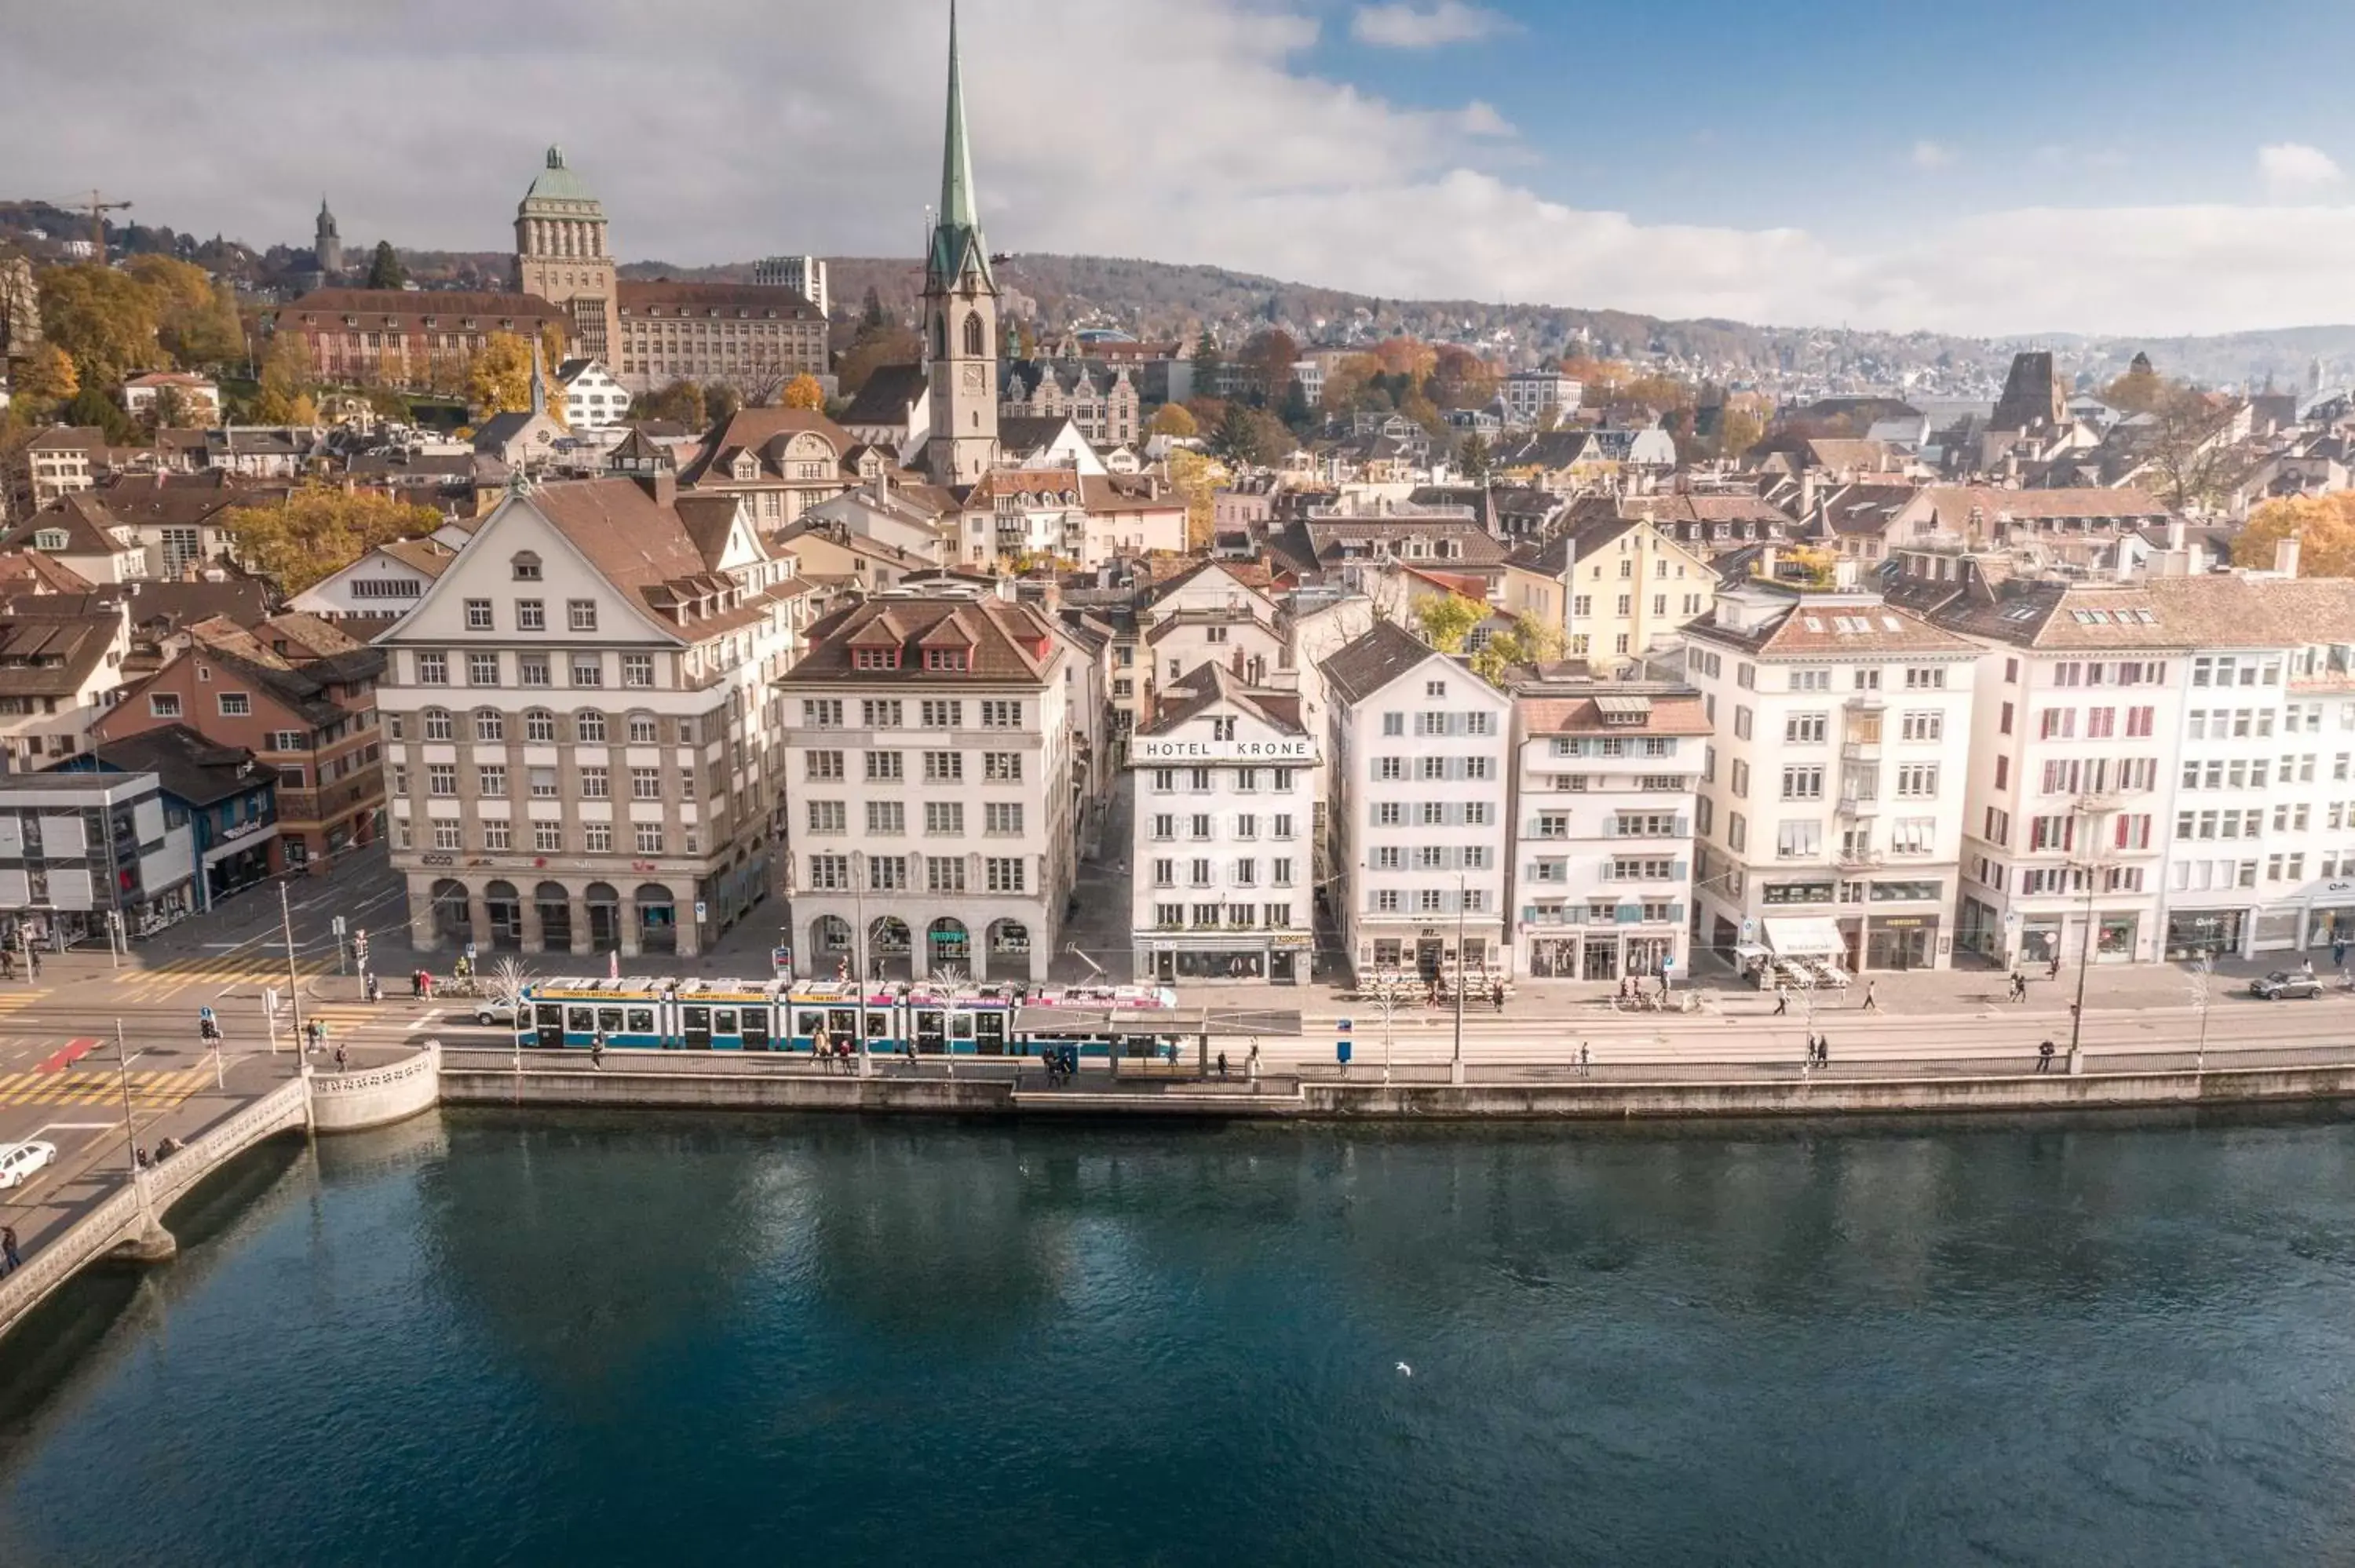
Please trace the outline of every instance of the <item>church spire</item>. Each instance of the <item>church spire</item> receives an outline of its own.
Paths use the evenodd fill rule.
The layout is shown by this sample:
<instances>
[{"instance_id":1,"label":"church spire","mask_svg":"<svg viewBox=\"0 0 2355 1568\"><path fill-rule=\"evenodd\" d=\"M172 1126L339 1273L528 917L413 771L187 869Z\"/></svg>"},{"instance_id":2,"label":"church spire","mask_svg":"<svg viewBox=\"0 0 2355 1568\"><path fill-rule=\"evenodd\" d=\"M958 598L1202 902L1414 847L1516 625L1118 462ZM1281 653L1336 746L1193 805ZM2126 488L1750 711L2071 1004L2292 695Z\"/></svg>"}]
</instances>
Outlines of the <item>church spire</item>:
<instances>
[{"instance_id":1,"label":"church spire","mask_svg":"<svg viewBox=\"0 0 2355 1568\"><path fill-rule=\"evenodd\" d=\"M951 0L949 60L941 197L934 219L929 269L932 276L952 283L969 272L976 273L983 286L994 286L978 218L964 99L955 4Z\"/></svg>"}]
</instances>

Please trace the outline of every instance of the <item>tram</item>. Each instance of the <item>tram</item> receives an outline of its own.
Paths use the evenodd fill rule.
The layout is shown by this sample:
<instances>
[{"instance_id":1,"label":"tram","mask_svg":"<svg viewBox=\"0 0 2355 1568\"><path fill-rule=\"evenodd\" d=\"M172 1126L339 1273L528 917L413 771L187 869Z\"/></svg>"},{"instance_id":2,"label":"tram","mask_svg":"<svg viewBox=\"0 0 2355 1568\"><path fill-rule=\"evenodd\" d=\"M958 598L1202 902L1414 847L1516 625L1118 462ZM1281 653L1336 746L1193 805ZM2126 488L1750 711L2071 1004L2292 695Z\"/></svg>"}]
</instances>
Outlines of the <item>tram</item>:
<instances>
[{"instance_id":1,"label":"tram","mask_svg":"<svg viewBox=\"0 0 2355 1568\"><path fill-rule=\"evenodd\" d=\"M1078 1044L1083 1055L1108 1055L1117 1041L1135 1041L1124 1054L1140 1054L1165 1032L1153 1028L1178 1006L1174 991L1151 986L949 986L922 982L860 985L854 981L750 981L648 977L558 979L526 985L516 1023L516 1045L525 1049L588 1048L602 1033L608 1049L812 1052L861 1044L874 1054L904 1054L911 1042L918 1054L1036 1055L1042 1044ZM1059 1008L1084 1025L1071 1031L1046 1028ZM1018 1029L1018 1013L1033 1022Z\"/></svg>"}]
</instances>

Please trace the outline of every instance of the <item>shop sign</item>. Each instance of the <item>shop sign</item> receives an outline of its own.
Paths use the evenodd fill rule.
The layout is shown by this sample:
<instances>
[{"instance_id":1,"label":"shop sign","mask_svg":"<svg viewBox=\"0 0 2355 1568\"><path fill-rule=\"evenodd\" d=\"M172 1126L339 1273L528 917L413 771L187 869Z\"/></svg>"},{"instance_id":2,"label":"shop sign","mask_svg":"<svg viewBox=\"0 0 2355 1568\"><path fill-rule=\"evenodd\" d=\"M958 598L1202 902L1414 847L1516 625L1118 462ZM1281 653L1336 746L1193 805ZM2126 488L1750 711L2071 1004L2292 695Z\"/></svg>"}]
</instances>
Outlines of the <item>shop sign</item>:
<instances>
[{"instance_id":1,"label":"shop sign","mask_svg":"<svg viewBox=\"0 0 2355 1568\"><path fill-rule=\"evenodd\" d=\"M1220 762L1313 763L1316 759L1315 742L1308 738L1240 739L1229 741L1165 737L1139 737L1134 742L1135 761L1146 764Z\"/></svg>"},{"instance_id":2,"label":"shop sign","mask_svg":"<svg viewBox=\"0 0 2355 1568\"><path fill-rule=\"evenodd\" d=\"M1305 932L1294 933L1279 932L1271 937L1270 945L1277 950L1305 950L1313 947L1313 934Z\"/></svg>"},{"instance_id":3,"label":"shop sign","mask_svg":"<svg viewBox=\"0 0 2355 1568\"><path fill-rule=\"evenodd\" d=\"M427 853L421 857L421 863L427 866L450 867L455 865L455 856L448 853Z\"/></svg>"}]
</instances>

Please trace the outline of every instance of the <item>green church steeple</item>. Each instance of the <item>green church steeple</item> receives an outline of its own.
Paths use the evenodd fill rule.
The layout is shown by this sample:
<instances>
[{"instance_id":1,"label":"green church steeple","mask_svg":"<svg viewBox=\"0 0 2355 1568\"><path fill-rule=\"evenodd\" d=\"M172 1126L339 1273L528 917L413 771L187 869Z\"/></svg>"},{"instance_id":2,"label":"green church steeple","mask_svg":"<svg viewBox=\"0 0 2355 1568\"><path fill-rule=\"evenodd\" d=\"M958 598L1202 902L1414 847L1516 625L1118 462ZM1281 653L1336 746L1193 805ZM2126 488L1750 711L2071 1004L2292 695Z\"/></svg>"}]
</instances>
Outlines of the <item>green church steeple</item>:
<instances>
[{"instance_id":1,"label":"green church steeple","mask_svg":"<svg viewBox=\"0 0 2355 1568\"><path fill-rule=\"evenodd\" d=\"M969 270L977 270L983 286L993 286L986 244L979 226L963 94L955 5L951 0L949 64L942 188L928 263L932 277L953 284Z\"/></svg>"}]
</instances>

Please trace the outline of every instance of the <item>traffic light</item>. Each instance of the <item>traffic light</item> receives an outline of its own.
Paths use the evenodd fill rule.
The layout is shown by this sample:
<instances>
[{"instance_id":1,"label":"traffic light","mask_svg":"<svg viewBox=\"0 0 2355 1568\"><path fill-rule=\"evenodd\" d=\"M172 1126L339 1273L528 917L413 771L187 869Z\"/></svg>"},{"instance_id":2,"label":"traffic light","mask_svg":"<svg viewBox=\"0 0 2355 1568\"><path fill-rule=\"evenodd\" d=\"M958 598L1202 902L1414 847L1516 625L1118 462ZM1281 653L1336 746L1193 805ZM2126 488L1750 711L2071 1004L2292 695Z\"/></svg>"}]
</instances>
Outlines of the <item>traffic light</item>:
<instances>
[{"instance_id":1,"label":"traffic light","mask_svg":"<svg viewBox=\"0 0 2355 1568\"><path fill-rule=\"evenodd\" d=\"M354 932L352 939L355 965L358 969L364 971L368 968L369 950L368 936L364 928Z\"/></svg>"}]
</instances>

